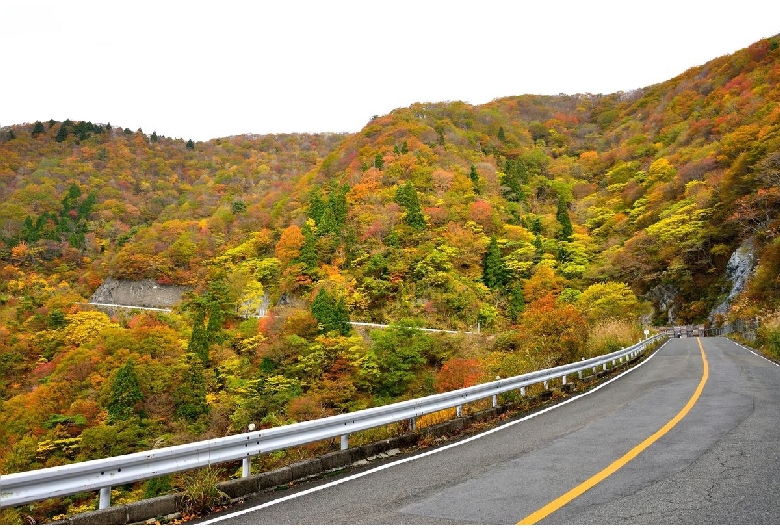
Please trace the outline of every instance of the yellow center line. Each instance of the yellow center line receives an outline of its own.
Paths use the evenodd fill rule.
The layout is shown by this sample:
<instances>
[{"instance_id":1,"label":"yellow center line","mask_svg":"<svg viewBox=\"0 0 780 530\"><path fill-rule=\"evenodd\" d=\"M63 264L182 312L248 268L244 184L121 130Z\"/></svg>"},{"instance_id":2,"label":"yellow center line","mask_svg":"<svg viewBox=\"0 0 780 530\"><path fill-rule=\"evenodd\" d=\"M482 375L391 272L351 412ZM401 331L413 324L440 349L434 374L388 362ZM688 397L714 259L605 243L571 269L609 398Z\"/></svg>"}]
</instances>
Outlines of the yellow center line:
<instances>
[{"instance_id":1,"label":"yellow center line","mask_svg":"<svg viewBox=\"0 0 780 530\"><path fill-rule=\"evenodd\" d=\"M697 338L703 364L703 374L697 388L683 409L671 420L659 430L604 469L587 480L535 512L529 515L516 524L520 525L535 524L576 498L614 473L667 433L683 418L688 414L700 396L708 378L708 362L701 341Z\"/></svg>"}]
</instances>

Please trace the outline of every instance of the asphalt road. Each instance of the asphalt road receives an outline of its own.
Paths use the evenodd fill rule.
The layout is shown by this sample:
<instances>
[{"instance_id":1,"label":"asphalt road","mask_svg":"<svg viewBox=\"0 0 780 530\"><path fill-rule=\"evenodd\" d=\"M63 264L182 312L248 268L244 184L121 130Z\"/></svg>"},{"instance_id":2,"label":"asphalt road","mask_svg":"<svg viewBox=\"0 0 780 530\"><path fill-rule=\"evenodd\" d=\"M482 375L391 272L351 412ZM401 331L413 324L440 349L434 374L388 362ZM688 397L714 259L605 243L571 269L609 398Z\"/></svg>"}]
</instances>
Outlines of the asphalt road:
<instances>
[{"instance_id":1,"label":"asphalt road","mask_svg":"<svg viewBox=\"0 0 780 530\"><path fill-rule=\"evenodd\" d=\"M671 339L646 362L595 390L537 415L509 423L487 433L412 456L407 455L334 477L331 481L311 482L283 491L259 495L234 510L203 521L207 524L516 524L577 487L585 490L545 511L538 524L775 524L780 518L780 367L723 338L704 338L697 338ZM581 485L607 468L611 473L584 489Z\"/></svg>"}]
</instances>

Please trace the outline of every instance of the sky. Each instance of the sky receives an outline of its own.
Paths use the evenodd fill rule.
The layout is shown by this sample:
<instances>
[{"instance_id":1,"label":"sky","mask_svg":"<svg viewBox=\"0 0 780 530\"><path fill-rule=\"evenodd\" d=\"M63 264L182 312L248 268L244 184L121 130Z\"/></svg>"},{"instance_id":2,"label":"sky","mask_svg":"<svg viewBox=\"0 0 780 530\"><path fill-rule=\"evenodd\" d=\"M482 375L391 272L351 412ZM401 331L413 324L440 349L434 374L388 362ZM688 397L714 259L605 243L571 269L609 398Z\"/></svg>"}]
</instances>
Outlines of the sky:
<instances>
[{"instance_id":1,"label":"sky","mask_svg":"<svg viewBox=\"0 0 780 530\"><path fill-rule=\"evenodd\" d=\"M0 63L0 127L49 120L91 121L174 138L197 141L248 133L358 132L374 117L419 102L462 101L477 105L502 97L525 94L606 94L640 88L665 81L689 69L780 33L780 3L776 0L702 1L528 0L330 0L218 1L175 0L0 0L0 33L3 42Z\"/></svg>"}]
</instances>

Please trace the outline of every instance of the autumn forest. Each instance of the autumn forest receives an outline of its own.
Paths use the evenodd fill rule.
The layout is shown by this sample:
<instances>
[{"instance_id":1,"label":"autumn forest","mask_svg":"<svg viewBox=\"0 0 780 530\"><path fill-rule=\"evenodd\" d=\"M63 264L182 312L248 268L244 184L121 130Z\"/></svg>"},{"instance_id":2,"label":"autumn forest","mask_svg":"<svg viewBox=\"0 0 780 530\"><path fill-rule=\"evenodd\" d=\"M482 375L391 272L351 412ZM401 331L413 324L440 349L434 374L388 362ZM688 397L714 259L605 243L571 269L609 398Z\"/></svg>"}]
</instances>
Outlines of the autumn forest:
<instances>
[{"instance_id":1,"label":"autumn forest","mask_svg":"<svg viewBox=\"0 0 780 530\"><path fill-rule=\"evenodd\" d=\"M253 423L266 427L321 417L449 390L602 354L637 342L645 329L676 324L720 325L738 319L759 320L754 347L780 358L780 35L690 69L672 80L636 90L604 95L508 96L477 107L463 102L418 103L372 119L357 133L246 135L195 142L109 124L46 120L0 128L0 473L18 472L233 434ZM138 310L107 313L87 302L107 278L152 281L187 289L181 301L167 312ZM745 288L718 313L732 285L726 273L730 256L747 243L757 264ZM77 509L77 500L54 502L41 517ZM172 486L148 485L123 494L139 499Z\"/></svg>"}]
</instances>

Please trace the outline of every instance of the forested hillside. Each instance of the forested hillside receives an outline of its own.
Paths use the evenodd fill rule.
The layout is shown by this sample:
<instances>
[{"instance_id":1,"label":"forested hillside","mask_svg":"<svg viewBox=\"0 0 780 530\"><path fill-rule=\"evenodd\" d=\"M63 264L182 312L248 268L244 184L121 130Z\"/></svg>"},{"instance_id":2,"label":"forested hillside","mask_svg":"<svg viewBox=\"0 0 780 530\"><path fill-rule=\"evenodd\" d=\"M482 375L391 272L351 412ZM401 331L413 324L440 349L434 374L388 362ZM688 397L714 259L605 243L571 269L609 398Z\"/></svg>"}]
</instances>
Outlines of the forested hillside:
<instances>
[{"instance_id":1,"label":"forested hillside","mask_svg":"<svg viewBox=\"0 0 780 530\"><path fill-rule=\"evenodd\" d=\"M637 341L644 327L760 316L759 344L780 355L780 39L776 36L647 88L607 95L511 96L476 107L462 102L419 103L373 119L358 133L239 136L196 143L104 124L44 121L2 128L0 136L0 472L15 472L240 432L251 422L266 426L304 420L459 387L595 355ZM130 313L111 318L84 303L108 277L188 287L184 302L170 313ZM749 238L759 260L754 275L729 314L710 314L731 287L723 274L731 254ZM354 330L349 320L391 325L368 333ZM270 315L252 318L263 295L271 299ZM434 328L473 333L434 334L418 328Z\"/></svg>"}]
</instances>

